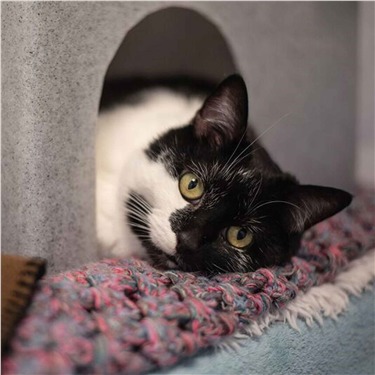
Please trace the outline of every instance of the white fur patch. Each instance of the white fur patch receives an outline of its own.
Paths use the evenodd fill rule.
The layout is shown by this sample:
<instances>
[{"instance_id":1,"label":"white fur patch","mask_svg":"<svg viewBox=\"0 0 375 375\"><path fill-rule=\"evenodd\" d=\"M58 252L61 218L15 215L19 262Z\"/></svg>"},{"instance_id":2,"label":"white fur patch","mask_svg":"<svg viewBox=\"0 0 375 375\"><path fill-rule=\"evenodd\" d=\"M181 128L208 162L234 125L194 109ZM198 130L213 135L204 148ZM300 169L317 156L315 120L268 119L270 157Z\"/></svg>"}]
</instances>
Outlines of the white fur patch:
<instances>
[{"instance_id":1,"label":"white fur patch","mask_svg":"<svg viewBox=\"0 0 375 375\"><path fill-rule=\"evenodd\" d=\"M121 195L125 199L131 190L142 196L152 206L151 215L148 214L151 240L156 247L169 254L174 254L177 241L175 233L171 229L169 219L172 213L179 209L186 207L187 203L181 196L178 186L178 180L171 177L164 166L159 162L151 161L142 150L135 155L135 157L125 166L123 175L120 184L121 188L125 187ZM130 180L127 176L131 176Z\"/></svg>"},{"instance_id":2,"label":"white fur patch","mask_svg":"<svg viewBox=\"0 0 375 375\"><path fill-rule=\"evenodd\" d=\"M156 89L147 93L141 102L134 105L125 104L103 113L99 117L97 125L96 150L96 188L97 236L102 256L120 256L143 255L145 250L141 243L126 224L125 217L124 202L128 196L130 190L142 195L154 208L150 218L151 238L155 245L169 254L173 254L176 244L176 237L170 228L169 217L171 213L187 204L180 195L178 188L178 182L169 175L161 164L150 161L143 152L151 142L163 133L172 128L186 125L193 117L202 104L203 99L196 97L189 98L185 96L166 89Z\"/></svg>"}]
</instances>

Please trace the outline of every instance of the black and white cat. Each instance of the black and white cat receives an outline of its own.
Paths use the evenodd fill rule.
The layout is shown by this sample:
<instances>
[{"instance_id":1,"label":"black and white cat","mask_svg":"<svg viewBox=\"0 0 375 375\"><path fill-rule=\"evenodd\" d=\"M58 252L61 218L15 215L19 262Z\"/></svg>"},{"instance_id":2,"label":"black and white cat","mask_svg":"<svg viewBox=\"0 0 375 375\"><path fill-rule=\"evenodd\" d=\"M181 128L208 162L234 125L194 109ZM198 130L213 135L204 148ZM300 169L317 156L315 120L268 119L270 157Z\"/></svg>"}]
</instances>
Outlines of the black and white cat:
<instances>
[{"instance_id":1,"label":"black and white cat","mask_svg":"<svg viewBox=\"0 0 375 375\"><path fill-rule=\"evenodd\" d=\"M97 128L97 236L103 255L125 257L132 255L147 256L157 266L164 268L176 267L188 271L202 271L206 273L245 272L261 267L285 262L297 251L303 232L316 223L336 213L348 205L352 198L349 193L332 188L299 184L293 176L282 171L263 148L248 125L248 101L245 83L239 75L232 75L222 82L206 99L198 95L188 95L166 88L150 89L134 100L103 112L99 118Z\"/></svg>"}]
</instances>

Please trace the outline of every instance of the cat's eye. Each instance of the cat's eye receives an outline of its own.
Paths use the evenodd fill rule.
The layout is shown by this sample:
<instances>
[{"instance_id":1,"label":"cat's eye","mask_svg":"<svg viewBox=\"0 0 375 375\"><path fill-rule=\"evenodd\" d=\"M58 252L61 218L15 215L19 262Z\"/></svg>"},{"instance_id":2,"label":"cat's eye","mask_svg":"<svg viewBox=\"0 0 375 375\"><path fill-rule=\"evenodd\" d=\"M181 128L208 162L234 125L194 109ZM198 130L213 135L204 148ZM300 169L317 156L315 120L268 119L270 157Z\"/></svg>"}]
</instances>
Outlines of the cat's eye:
<instances>
[{"instance_id":1,"label":"cat's eye","mask_svg":"<svg viewBox=\"0 0 375 375\"><path fill-rule=\"evenodd\" d=\"M179 181L179 189L182 196L187 200L192 201L201 198L204 192L204 187L202 181L194 174L189 172L182 175Z\"/></svg>"},{"instance_id":2,"label":"cat's eye","mask_svg":"<svg viewBox=\"0 0 375 375\"><path fill-rule=\"evenodd\" d=\"M249 245L253 242L253 236L251 232L247 229L242 227L234 226L227 228L226 235L226 239L230 245L240 249L244 248Z\"/></svg>"}]
</instances>

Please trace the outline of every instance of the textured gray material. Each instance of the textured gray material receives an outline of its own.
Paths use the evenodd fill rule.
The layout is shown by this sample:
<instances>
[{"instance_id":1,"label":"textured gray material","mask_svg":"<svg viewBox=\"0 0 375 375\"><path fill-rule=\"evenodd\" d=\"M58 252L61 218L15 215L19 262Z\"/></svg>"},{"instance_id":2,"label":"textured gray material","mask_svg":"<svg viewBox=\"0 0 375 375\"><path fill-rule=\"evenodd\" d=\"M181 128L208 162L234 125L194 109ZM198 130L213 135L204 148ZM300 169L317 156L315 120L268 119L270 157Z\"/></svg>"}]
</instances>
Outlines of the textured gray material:
<instances>
[{"instance_id":1,"label":"textured gray material","mask_svg":"<svg viewBox=\"0 0 375 375\"><path fill-rule=\"evenodd\" d=\"M9 252L44 256L49 260L50 270L55 271L79 265L96 257L94 214L94 127L103 79L109 64L127 31L151 12L174 4L154 2L2 2L2 249ZM175 4L197 10L218 26L230 46L249 87L250 95L251 119L261 131L287 113L292 114L263 139L282 166L296 173L303 181L346 187L353 183L355 99L356 7L355 3L287 3L179 2Z\"/></svg>"}]
</instances>

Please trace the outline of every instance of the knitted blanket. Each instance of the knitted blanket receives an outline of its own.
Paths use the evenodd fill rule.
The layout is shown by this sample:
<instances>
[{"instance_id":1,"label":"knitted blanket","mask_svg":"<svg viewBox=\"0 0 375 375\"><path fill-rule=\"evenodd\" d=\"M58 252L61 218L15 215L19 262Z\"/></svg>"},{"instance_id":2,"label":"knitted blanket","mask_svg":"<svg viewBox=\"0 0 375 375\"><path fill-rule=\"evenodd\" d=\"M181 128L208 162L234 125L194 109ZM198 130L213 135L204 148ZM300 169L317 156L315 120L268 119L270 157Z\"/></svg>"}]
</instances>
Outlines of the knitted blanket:
<instances>
[{"instance_id":1,"label":"knitted blanket","mask_svg":"<svg viewBox=\"0 0 375 375\"><path fill-rule=\"evenodd\" d=\"M246 326L266 313L282 309L299 294L314 286L333 280L338 273L345 268L349 261L359 256L375 245L374 198L372 193L357 197L348 209L332 218L317 225L305 234L299 253L286 265L243 274L224 274L209 278L196 273L177 271L160 272L145 262L137 259L107 259L71 272L46 277L41 281L27 316L23 319L11 343L11 351L3 359L2 366L3 374L84 374L142 373L158 368L173 365L181 358L195 354L201 349L218 344L223 338L238 333L246 333Z\"/></svg>"}]
</instances>

